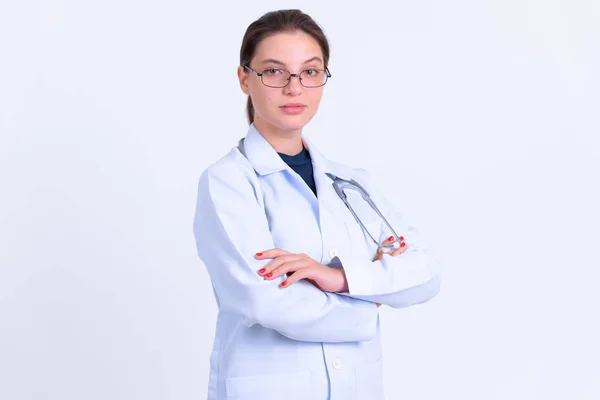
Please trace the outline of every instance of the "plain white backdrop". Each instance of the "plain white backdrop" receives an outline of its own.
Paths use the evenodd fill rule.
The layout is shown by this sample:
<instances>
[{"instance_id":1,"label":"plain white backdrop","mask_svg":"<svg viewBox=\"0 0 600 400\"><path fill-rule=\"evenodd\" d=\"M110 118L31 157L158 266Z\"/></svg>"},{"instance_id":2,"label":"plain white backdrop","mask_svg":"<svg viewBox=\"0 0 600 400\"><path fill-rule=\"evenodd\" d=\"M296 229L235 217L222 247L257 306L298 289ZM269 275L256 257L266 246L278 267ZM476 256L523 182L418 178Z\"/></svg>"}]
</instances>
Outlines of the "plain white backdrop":
<instances>
[{"instance_id":1,"label":"plain white backdrop","mask_svg":"<svg viewBox=\"0 0 600 400\"><path fill-rule=\"evenodd\" d=\"M196 254L192 225L198 177L206 167L229 151L246 132L245 99L235 76L242 36L250 23L264 13L279 8L301 8L322 25L331 43L331 77L318 114L304 131L330 159L368 170L435 248L444 262L441 294L429 303L403 310L381 307L385 388L388 399L600 399L599 189L600 183L600 3L593 1L526 0L385 2L263 1L232 2L107 0L103 1L0 1L0 398L4 400L206 399L208 359L214 333L216 307L208 275Z\"/></svg>"}]
</instances>

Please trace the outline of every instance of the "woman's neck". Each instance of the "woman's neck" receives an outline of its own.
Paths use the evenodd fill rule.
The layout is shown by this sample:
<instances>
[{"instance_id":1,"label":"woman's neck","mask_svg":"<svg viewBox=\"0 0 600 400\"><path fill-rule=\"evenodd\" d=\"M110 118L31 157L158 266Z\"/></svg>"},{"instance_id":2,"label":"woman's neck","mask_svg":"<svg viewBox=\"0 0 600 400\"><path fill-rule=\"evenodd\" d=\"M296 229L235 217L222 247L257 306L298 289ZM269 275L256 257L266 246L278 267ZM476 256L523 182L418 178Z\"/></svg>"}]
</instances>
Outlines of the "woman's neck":
<instances>
[{"instance_id":1,"label":"woman's neck","mask_svg":"<svg viewBox=\"0 0 600 400\"><path fill-rule=\"evenodd\" d=\"M303 150L302 133L302 129L285 131L260 119L255 119L254 124L255 127L259 132L271 145L278 153L282 153L288 155L296 155Z\"/></svg>"}]
</instances>

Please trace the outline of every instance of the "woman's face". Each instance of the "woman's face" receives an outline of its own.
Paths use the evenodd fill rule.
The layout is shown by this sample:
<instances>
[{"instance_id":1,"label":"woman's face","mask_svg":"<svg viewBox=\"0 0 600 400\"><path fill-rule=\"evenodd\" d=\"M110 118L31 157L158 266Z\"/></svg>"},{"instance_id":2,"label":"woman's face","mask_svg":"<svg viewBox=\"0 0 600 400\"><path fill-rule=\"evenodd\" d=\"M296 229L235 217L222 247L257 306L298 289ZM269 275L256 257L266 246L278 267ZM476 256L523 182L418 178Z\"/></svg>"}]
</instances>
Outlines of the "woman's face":
<instances>
[{"instance_id":1,"label":"woman's face","mask_svg":"<svg viewBox=\"0 0 600 400\"><path fill-rule=\"evenodd\" d=\"M263 85L260 77L240 66L237 71L241 87L244 93L251 96L255 110L255 118L254 123L258 130L293 132L300 131L314 116L319 106L323 91L323 86L314 88L307 88L301 85L297 77L292 77L289 85L283 88L274 88ZM283 69L298 74L305 69L324 69L323 57L321 49L317 41L311 36L301 31L285 33L277 33L262 40L257 46L254 57L248 66L259 73L271 68ZM300 109L285 106L292 103L301 104Z\"/></svg>"}]
</instances>

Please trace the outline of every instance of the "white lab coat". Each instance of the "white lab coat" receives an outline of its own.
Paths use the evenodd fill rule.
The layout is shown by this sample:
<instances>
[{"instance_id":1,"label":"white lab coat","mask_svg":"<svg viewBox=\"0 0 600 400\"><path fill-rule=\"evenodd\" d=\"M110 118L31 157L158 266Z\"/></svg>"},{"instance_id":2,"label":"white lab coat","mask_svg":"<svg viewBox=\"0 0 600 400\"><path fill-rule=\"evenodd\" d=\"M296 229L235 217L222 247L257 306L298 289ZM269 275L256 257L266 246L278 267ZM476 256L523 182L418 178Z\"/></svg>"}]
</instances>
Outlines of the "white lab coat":
<instances>
[{"instance_id":1,"label":"white lab coat","mask_svg":"<svg viewBox=\"0 0 600 400\"><path fill-rule=\"evenodd\" d=\"M440 284L439 263L418 237L416 230L403 219L373 185L366 170L352 168L327 160L305 136L303 141L311 156L318 198L300 177L281 158L265 138L251 124L244 141L245 157L234 147L229 153L207 168L200 177L194 229L198 253L210 276L218 308L217 326L211 355L208 400L383 400L382 359L377 302L396 308L426 302L438 293ZM398 234L404 236L408 248L403 254L372 262L378 246L371 241L334 191L326 172L347 179L354 179L364 187ZM268 282L256 272L271 260L257 260L254 253L277 247L293 253L304 253L321 263L334 268L344 267L350 291L344 294L323 292L308 282L301 280L286 288L279 286L286 276ZM366 202L354 197L352 205L371 233L382 241L391 234Z\"/></svg>"}]
</instances>

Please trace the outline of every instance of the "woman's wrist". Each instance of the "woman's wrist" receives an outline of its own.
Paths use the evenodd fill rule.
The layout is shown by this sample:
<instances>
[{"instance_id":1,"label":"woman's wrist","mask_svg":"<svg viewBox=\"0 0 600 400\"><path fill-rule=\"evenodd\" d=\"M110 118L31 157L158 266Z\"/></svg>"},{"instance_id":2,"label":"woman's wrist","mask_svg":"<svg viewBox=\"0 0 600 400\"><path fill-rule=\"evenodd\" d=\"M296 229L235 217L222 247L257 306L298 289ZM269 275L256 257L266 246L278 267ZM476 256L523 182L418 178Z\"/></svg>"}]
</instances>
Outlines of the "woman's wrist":
<instances>
[{"instance_id":1,"label":"woman's wrist","mask_svg":"<svg viewBox=\"0 0 600 400\"><path fill-rule=\"evenodd\" d=\"M340 290L336 291L339 293L348 293L349 291L348 284L344 268L343 267L338 269L339 270L341 279L340 280Z\"/></svg>"}]
</instances>

